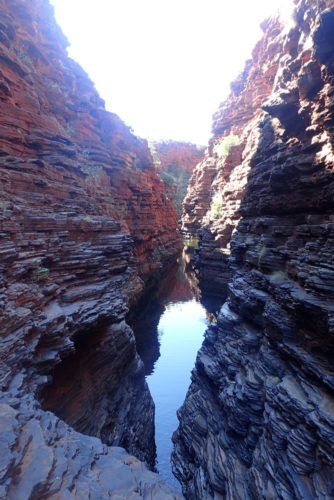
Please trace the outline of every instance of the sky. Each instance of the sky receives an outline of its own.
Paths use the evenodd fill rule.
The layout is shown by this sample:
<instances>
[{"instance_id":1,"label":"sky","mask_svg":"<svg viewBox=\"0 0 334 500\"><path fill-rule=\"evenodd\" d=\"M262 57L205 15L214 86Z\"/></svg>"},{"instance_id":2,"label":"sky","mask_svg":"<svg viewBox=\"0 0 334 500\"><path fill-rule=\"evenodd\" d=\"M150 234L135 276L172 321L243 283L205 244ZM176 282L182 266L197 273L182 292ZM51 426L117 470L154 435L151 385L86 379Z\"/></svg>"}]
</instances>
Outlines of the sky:
<instances>
[{"instance_id":1,"label":"sky","mask_svg":"<svg viewBox=\"0 0 334 500\"><path fill-rule=\"evenodd\" d=\"M172 139L206 145L211 133L212 116L229 92L229 85L242 70L245 62L250 56L255 43L261 36L260 23L279 8L286 12L292 0L85 0L50 0L55 7L56 19L70 42L69 55L81 64L94 83L108 110L118 114L139 136L152 140Z\"/></svg>"}]
</instances>

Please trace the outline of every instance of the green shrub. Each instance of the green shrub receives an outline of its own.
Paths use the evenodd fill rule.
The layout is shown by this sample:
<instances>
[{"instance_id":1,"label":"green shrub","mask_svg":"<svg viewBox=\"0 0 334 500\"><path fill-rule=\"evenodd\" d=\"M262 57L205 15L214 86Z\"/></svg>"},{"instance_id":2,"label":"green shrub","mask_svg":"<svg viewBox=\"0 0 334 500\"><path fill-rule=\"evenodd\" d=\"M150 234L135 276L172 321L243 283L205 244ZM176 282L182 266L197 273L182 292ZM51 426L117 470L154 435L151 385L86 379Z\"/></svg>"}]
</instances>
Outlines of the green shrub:
<instances>
[{"instance_id":1,"label":"green shrub","mask_svg":"<svg viewBox=\"0 0 334 500\"><path fill-rule=\"evenodd\" d=\"M231 134L231 135L225 137L218 143L214 146L214 151L218 156L219 158L223 158L227 156L232 146L235 146L240 144L240 138L236 135Z\"/></svg>"},{"instance_id":2,"label":"green shrub","mask_svg":"<svg viewBox=\"0 0 334 500\"><path fill-rule=\"evenodd\" d=\"M44 267L43 267L40 266L35 269L34 270L32 274L32 281L37 283L47 281L49 278L49 269Z\"/></svg>"},{"instance_id":3,"label":"green shrub","mask_svg":"<svg viewBox=\"0 0 334 500\"><path fill-rule=\"evenodd\" d=\"M222 215L222 209L223 203L222 199L221 194L217 193L213 196L211 203L209 214L212 217L218 217Z\"/></svg>"},{"instance_id":4,"label":"green shrub","mask_svg":"<svg viewBox=\"0 0 334 500\"><path fill-rule=\"evenodd\" d=\"M153 161L154 165L157 167L159 167L161 165L161 161L160 160L154 144L153 142L149 141L148 144L149 148Z\"/></svg>"},{"instance_id":5,"label":"green shrub","mask_svg":"<svg viewBox=\"0 0 334 500\"><path fill-rule=\"evenodd\" d=\"M192 238L193 239L189 238L191 239L185 239L184 242L184 246L191 248L197 248L198 246L198 239Z\"/></svg>"},{"instance_id":6,"label":"green shrub","mask_svg":"<svg viewBox=\"0 0 334 500\"><path fill-rule=\"evenodd\" d=\"M165 184L170 186L176 183L176 179L170 174L169 174L166 172L162 172L157 175L160 177L160 178Z\"/></svg>"}]
</instances>

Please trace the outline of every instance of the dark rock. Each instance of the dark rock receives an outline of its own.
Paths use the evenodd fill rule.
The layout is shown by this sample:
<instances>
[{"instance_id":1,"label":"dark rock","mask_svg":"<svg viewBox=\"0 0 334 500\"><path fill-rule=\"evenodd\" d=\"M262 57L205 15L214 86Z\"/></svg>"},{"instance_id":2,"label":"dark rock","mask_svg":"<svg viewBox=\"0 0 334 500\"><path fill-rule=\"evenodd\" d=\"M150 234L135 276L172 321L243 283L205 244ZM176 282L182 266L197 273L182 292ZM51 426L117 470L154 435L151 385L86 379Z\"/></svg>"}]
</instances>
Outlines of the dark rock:
<instances>
[{"instance_id":1,"label":"dark rock","mask_svg":"<svg viewBox=\"0 0 334 500\"><path fill-rule=\"evenodd\" d=\"M211 163L207 173L204 163L201 178L195 171L185 204L184 226L200 236L195 262L201 277L210 276L212 286L219 294L228 293L214 329L210 329L199 352L186 400L178 413L180 424L174 435L174 469L183 486L185 496L190 499L331 499L334 494L334 440L333 301L333 149L331 96L333 92L331 35L333 1L325 1L315 5L308 0L296 3L294 17L297 24L290 30L280 30L278 20L271 19L264 24L264 35L253 53L253 61L237 87L215 115L214 136L210 143ZM221 156L219 146L226 146L238 134L239 141ZM215 167L217 176L206 181ZM205 204L195 196L202 191Z\"/></svg>"}]
</instances>

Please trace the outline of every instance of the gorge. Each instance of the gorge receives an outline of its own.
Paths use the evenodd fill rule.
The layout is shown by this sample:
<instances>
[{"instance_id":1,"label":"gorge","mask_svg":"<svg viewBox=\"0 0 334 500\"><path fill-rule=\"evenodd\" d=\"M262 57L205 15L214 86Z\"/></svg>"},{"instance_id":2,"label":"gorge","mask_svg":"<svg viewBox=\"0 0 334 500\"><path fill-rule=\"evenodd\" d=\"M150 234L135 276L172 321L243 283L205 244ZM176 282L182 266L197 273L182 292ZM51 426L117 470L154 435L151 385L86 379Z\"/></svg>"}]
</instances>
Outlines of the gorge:
<instances>
[{"instance_id":1,"label":"gorge","mask_svg":"<svg viewBox=\"0 0 334 500\"><path fill-rule=\"evenodd\" d=\"M295 0L293 13L287 25L276 16L262 23L263 35L240 77L231 84L231 93L213 117L213 135L207 148L176 142L150 144L136 136L116 115L108 111L84 70L66 55L66 39L57 25L48 0L0 0L0 283L0 381L0 498L18 500L65 499L224 499L231 500L284 499L334 499L334 296L334 196L334 0ZM182 493L156 473L155 406L148 386L159 352L158 324L174 303L209 304L214 295L217 302L206 325L204 308L198 317L206 331L196 359L183 357L193 367L190 384L173 430L173 470L182 487ZM178 224L186 181L191 176L183 206L181 233L189 246L183 257L189 273L175 284L176 262L183 246ZM179 318L171 330L181 338L185 329ZM181 343L170 346L169 353L188 349ZM168 354L168 370L172 373L176 355Z\"/></svg>"}]
</instances>

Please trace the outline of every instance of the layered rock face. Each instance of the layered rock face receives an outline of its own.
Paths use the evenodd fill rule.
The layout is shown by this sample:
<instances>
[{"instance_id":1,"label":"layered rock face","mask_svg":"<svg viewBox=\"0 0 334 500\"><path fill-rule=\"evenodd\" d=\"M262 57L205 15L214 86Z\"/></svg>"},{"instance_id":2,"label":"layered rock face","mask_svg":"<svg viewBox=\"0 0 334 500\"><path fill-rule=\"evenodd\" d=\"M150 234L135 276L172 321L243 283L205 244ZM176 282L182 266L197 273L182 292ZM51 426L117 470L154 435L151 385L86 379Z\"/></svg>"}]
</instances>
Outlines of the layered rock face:
<instances>
[{"instance_id":1,"label":"layered rock face","mask_svg":"<svg viewBox=\"0 0 334 500\"><path fill-rule=\"evenodd\" d=\"M104 443L123 447L153 468L155 464L154 425L154 405L146 385L143 373L144 367L136 352L136 346L131 329L123 321L100 329L92 335L86 335L82 342L76 346L76 352L70 355L55 369L51 387L46 388L40 398L43 402L43 409L50 410L76 430L88 435L100 437Z\"/></svg>"},{"instance_id":2,"label":"layered rock face","mask_svg":"<svg viewBox=\"0 0 334 500\"><path fill-rule=\"evenodd\" d=\"M203 159L205 147L190 143L173 141L168 141L164 142L154 142L149 144L159 177L164 181L166 192L176 208L178 216L181 217L182 209L182 203L186 194L189 181L196 165Z\"/></svg>"},{"instance_id":3,"label":"layered rock face","mask_svg":"<svg viewBox=\"0 0 334 500\"><path fill-rule=\"evenodd\" d=\"M108 445L122 445L152 467L154 459L153 418L154 407L145 382L143 366L136 352L133 333L124 320L129 304L136 300L146 282L160 273L163 265L174 259L179 247L175 212L158 177L146 142L135 137L116 115L107 112L93 85L81 68L66 56L66 41L55 23L49 1L0 0L0 166L1 344L0 357L2 446L6 451L1 458L1 498L101 498L116 494L121 498L142 498L149 494L175 497L156 477L144 471L144 466L123 451L107 448L97 439L89 438L73 431L53 414L42 411L36 397L78 431L98 436ZM52 381L54 367L75 351L79 353L59 370L68 370L74 386L59 385L57 396L44 390ZM91 362L89 374L82 368Z\"/></svg>"},{"instance_id":4,"label":"layered rock face","mask_svg":"<svg viewBox=\"0 0 334 500\"><path fill-rule=\"evenodd\" d=\"M14 205L21 203L26 211L44 213L64 213L69 216L78 215L87 217L98 215L120 220L122 231L133 235L135 239L134 251L140 275L144 278L160 267L162 262L174 255L177 239L175 213L163 190L163 184L155 174L153 162L146 142L135 137L117 116L104 110L104 105L84 71L65 54L66 42L54 21L51 8L46 0L40 0L28 6L25 2L17 0L13 2L2 1L1 72L1 150L2 158L1 185L2 213L8 216Z\"/></svg>"},{"instance_id":5,"label":"layered rock face","mask_svg":"<svg viewBox=\"0 0 334 500\"><path fill-rule=\"evenodd\" d=\"M232 85L232 94L215 116L214 137L210 145L211 156L196 170L186 202L185 228L192 232L203 226L198 258L202 272L217 270L216 291L228 296L216 323L210 327L198 356L186 400L179 412L180 426L175 435L174 466L187 498L266 499L331 499L334 494L334 398L333 337L334 314L333 273L334 222L333 207L334 180L333 165L334 5L332 1L313 2L304 0L296 3L290 26L279 28L279 21L271 20L263 24L264 34L240 80ZM212 194L208 193L205 184L212 187Z\"/></svg>"},{"instance_id":6,"label":"layered rock face","mask_svg":"<svg viewBox=\"0 0 334 500\"><path fill-rule=\"evenodd\" d=\"M276 18L263 23L264 35L253 51L253 61L247 61L244 71L231 86L231 94L226 102L222 103L214 117L212 138L203 161L198 164L190 181L186 197L183 204L182 231L189 237L201 237L201 244L196 261L202 286L211 293L226 294L226 285L229 275L229 271L227 263L230 252L230 243L231 235L240 218L239 208L247 181L251 159L257 138L259 118L263 113L260 106L271 92L278 66L279 55L282 51L282 40L277 36L280 31L280 25Z\"/></svg>"}]
</instances>

